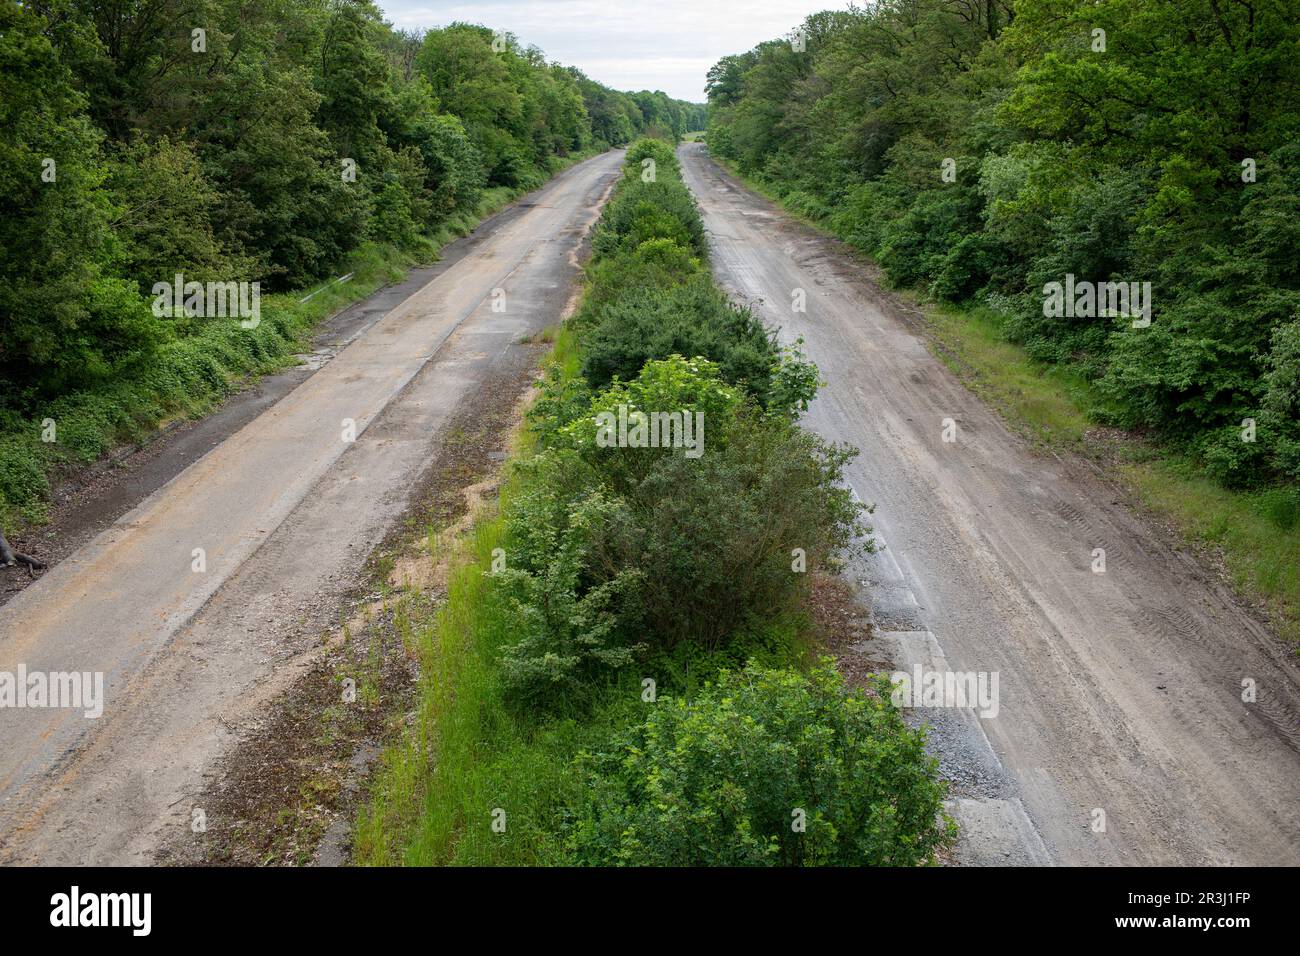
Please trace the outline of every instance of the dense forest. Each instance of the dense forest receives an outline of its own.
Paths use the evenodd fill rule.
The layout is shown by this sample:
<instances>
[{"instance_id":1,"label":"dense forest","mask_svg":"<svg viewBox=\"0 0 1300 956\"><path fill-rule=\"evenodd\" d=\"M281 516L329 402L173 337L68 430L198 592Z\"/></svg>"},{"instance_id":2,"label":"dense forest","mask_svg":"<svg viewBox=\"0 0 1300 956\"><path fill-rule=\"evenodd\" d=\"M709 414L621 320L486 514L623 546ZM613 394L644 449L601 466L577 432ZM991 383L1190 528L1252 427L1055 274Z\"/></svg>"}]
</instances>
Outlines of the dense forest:
<instances>
[{"instance_id":1,"label":"dense forest","mask_svg":"<svg viewBox=\"0 0 1300 956\"><path fill-rule=\"evenodd\" d=\"M944 300L993 309L1005 335L1038 360L1074 369L1092 383L1096 420L1149 433L1187 451L1229 487L1300 479L1300 96L1300 3L1287 0L884 0L861 8L812 15L795 33L721 60L709 73L709 148L875 259L890 281Z\"/></svg>"},{"instance_id":2,"label":"dense forest","mask_svg":"<svg viewBox=\"0 0 1300 956\"><path fill-rule=\"evenodd\" d=\"M160 316L151 290L158 282L258 283L262 294L302 288L338 274L364 248L407 249L432 257L431 235L465 230L490 196L500 200L539 184L568 161L646 134L672 139L703 125L703 106L672 100L661 92L616 92L500 32L461 23L419 34L394 30L369 0L147 0L112 4L96 0L0 1L0 520L15 509L38 513L52 461L94 458L113 437L158 419L194 397L220 393L240 374L286 357L303 328L287 311L262 316L259 329L202 320L175 308Z\"/></svg>"}]
</instances>

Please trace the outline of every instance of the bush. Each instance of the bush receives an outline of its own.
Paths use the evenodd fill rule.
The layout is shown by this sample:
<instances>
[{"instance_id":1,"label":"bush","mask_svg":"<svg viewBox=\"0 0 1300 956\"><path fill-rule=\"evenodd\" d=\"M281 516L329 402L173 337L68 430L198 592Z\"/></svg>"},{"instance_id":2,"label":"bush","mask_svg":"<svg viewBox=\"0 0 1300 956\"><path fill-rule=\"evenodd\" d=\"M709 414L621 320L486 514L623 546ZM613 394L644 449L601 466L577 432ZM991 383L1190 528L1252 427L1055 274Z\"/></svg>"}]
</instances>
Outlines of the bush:
<instances>
[{"instance_id":1,"label":"bush","mask_svg":"<svg viewBox=\"0 0 1300 956\"><path fill-rule=\"evenodd\" d=\"M862 509L842 482L843 469L857 451L832 446L783 418L740 415L719 447L713 443L698 461L675 455L662 457L629 496L629 506L641 535L637 565L646 574L642 588L645 624L663 648L690 641L712 650L724 647L747 621L764 621L797 604L808 575L794 572L794 549L802 549L807 569L834 569L836 557L869 531L861 522Z\"/></svg>"},{"instance_id":2,"label":"bush","mask_svg":"<svg viewBox=\"0 0 1300 956\"><path fill-rule=\"evenodd\" d=\"M590 325L602 307L636 291L666 289L688 282L702 271L702 263L693 250L665 238L642 243L634 249L618 252L592 261L588 269L590 284L581 308L571 321L579 328Z\"/></svg>"},{"instance_id":3,"label":"bush","mask_svg":"<svg viewBox=\"0 0 1300 956\"><path fill-rule=\"evenodd\" d=\"M923 732L908 729L880 683L869 694L847 691L828 658L807 677L786 670L766 670L751 664L742 671L724 671L692 701L661 697L644 723L622 736L608 752L582 754L576 766L588 777L588 796L578 815L570 843L577 862L592 865L908 866L931 862L953 827L941 811L946 786L938 779L937 761L925 753Z\"/></svg>"},{"instance_id":4,"label":"bush","mask_svg":"<svg viewBox=\"0 0 1300 956\"><path fill-rule=\"evenodd\" d=\"M628 605L636 601L641 572L633 566L621 567L600 583L590 587L590 570L602 540L629 523L624 504L598 493L567 501L541 485L517 501L507 521L511 558L523 566L495 572L507 598L509 632L515 639L502 650L503 687L514 703L538 710L583 711L606 676L632 661L643 646L624 640L636 613Z\"/></svg>"},{"instance_id":5,"label":"bush","mask_svg":"<svg viewBox=\"0 0 1300 956\"><path fill-rule=\"evenodd\" d=\"M45 471L45 464L42 460L36 442L23 440L16 437L0 438L0 531L4 531L3 522L10 507L21 507L28 508L43 500L50 490Z\"/></svg>"},{"instance_id":6,"label":"bush","mask_svg":"<svg viewBox=\"0 0 1300 956\"><path fill-rule=\"evenodd\" d=\"M690 248L699 257L708 253L703 223L693 197L681 182L660 175L655 181L645 182L638 178L626 179L617 195L607 205L593 235L593 251L596 256L606 256L625 248L634 249L649 239L668 238Z\"/></svg>"},{"instance_id":7,"label":"bush","mask_svg":"<svg viewBox=\"0 0 1300 956\"><path fill-rule=\"evenodd\" d=\"M580 407L581 391L552 387L538 409L547 449L527 465L529 492L520 498L508 524L515 615L529 636L511 651L512 689L522 698L559 709L579 689L576 676L621 667L632 659L610 651L643 645L647 651L668 650L685 641L710 650L722 649L748 621L774 619L795 603L807 576L792 571L792 552L802 548L807 568L827 567L867 529L861 525L862 508L842 482L843 469L854 453L825 443L783 415L764 415L738 391L725 383L712 363L675 357L647 364L635 381L612 385ZM701 412L707 428L700 456L691 458L682 448L601 447L597 439L597 416L617 409Z\"/></svg>"},{"instance_id":8,"label":"bush","mask_svg":"<svg viewBox=\"0 0 1300 956\"><path fill-rule=\"evenodd\" d=\"M629 147L624 160L624 176L629 179L641 176L645 168L644 161L648 159L654 160L656 176L664 175L675 179L680 178L680 168L674 151L671 145L664 141L650 138L641 138Z\"/></svg>"},{"instance_id":9,"label":"bush","mask_svg":"<svg viewBox=\"0 0 1300 956\"><path fill-rule=\"evenodd\" d=\"M885 225L882 230L878 258L892 282L898 285L912 285L934 277L939 274L951 249L966 235L978 230L980 222L980 202L975 190L953 185L945 189L934 189L918 194L907 211L899 218Z\"/></svg>"},{"instance_id":10,"label":"bush","mask_svg":"<svg viewBox=\"0 0 1300 956\"><path fill-rule=\"evenodd\" d=\"M761 399L767 396L771 367L779 354L760 320L747 309L736 308L705 274L692 281L670 290L644 289L632 291L600 309L584 340L582 374L594 388L603 388L617 377L625 381L634 378L648 361L671 355L700 356L717 363L725 381L746 387Z\"/></svg>"},{"instance_id":11,"label":"bush","mask_svg":"<svg viewBox=\"0 0 1300 956\"><path fill-rule=\"evenodd\" d=\"M1259 500L1259 511L1283 532L1293 531L1300 522L1300 490L1285 488L1275 488L1261 493Z\"/></svg>"},{"instance_id":12,"label":"bush","mask_svg":"<svg viewBox=\"0 0 1300 956\"><path fill-rule=\"evenodd\" d=\"M995 241L983 234L977 233L962 237L939 262L939 270L930 286L929 292L932 297L956 302L975 296L988 282L995 272L1004 254Z\"/></svg>"},{"instance_id":13,"label":"bush","mask_svg":"<svg viewBox=\"0 0 1300 956\"><path fill-rule=\"evenodd\" d=\"M1244 441L1241 428L1230 426L1204 434L1198 442L1201 456L1207 473L1225 487L1241 489L1257 483L1267 461L1266 445L1258 441Z\"/></svg>"},{"instance_id":14,"label":"bush","mask_svg":"<svg viewBox=\"0 0 1300 956\"><path fill-rule=\"evenodd\" d=\"M371 237L379 241L408 248L416 244L419 234L419 227L414 217L411 198L400 182L392 181L386 183L376 198L369 226Z\"/></svg>"},{"instance_id":15,"label":"bush","mask_svg":"<svg viewBox=\"0 0 1300 956\"><path fill-rule=\"evenodd\" d=\"M827 444L783 415L763 416L745 395L727 385L712 362L675 357L647 363L636 380L615 384L592 398L586 412L555 431L552 445L574 451L589 472L587 486L606 488L625 499L635 528L636 551L622 558L644 571L644 620L657 646L668 647L686 639L717 648L748 616L769 617L792 604L805 577L791 572L791 550L803 549L808 568L825 567L867 529L860 524L861 507L842 483L843 469L857 452ZM630 411L699 413L704 423L698 457L689 457L682 448L599 447L596 423L601 413L617 414L621 405Z\"/></svg>"}]
</instances>

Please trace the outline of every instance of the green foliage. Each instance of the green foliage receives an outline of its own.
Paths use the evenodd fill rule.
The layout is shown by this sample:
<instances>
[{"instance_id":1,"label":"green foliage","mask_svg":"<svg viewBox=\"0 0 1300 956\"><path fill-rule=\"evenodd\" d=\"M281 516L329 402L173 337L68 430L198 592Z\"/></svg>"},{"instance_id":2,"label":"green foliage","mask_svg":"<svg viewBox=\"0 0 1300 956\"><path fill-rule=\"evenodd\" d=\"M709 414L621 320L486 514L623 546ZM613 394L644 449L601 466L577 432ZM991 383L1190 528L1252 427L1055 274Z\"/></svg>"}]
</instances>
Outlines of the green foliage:
<instances>
[{"instance_id":1,"label":"green foliage","mask_svg":"<svg viewBox=\"0 0 1300 956\"><path fill-rule=\"evenodd\" d=\"M690 250L668 239L646 241L634 249L626 249L594 260L588 264L589 288L580 310L573 319L573 325L586 328L604 307L636 292L644 294L668 290L691 281L703 272L703 261Z\"/></svg>"},{"instance_id":2,"label":"green foliage","mask_svg":"<svg viewBox=\"0 0 1300 956\"><path fill-rule=\"evenodd\" d=\"M252 278L252 261L223 246L216 222L221 196L205 174L202 160L192 143L161 137L151 142L141 138L117 148L110 158L107 188L115 204L113 222L114 273L137 280L146 295L155 281L169 280L178 271L189 281L236 281Z\"/></svg>"},{"instance_id":3,"label":"green foliage","mask_svg":"<svg viewBox=\"0 0 1300 956\"><path fill-rule=\"evenodd\" d=\"M626 380L635 377L648 360L667 355L701 356L717 363L726 381L747 387L756 395L766 399L775 350L760 320L748 310L736 307L702 274L690 282L665 290L646 288L635 290L602 307L592 318L592 326L584 338L582 374L594 388L603 388L616 377Z\"/></svg>"},{"instance_id":4,"label":"green foliage","mask_svg":"<svg viewBox=\"0 0 1300 956\"><path fill-rule=\"evenodd\" d=\"M467 136L459 119L449 115L427 115L427 121L414 139L421 152L426 172L426 186L431 192L431 224L440 223L461 211L476 208L484 181L480 157Z\"/></svg>"},{"instance_id":5,"label":"green foliage","mask_svg":"<svg viewBox=\"0 0 1300 956\"><path fill-rule=\"evenodd\" d=\"M680 180L680 167L673 149L666 141L646 137L638 140L629 147L625 156L624 171L625 179L637 178L646 174L645 160L653 160L657 168L661 167L669 178Z\"/></svg>"},{"instance_id":6,"label":"green foliage","mask_svg":"<svg viewBox=\"0 0 1300 956\"><path fill-rule=\"evenodd\" d=\"M694 699L660 698L644 722L621 735L609 749L583 754L578 764L589 787L570 840L577 862L590 865L675 866L911 866L931 861L950 830L941 812L945 788L938 778L937 761L925 754L923 732L908 730L881 683L869 694L848 692L828 659L807 676L750 665L741 671L724 671Z\"/></svg>"},{"instance_id":7,"label":"green foliage","mask_svg":"<svg viewBox=\"0 0 1300 956\"><path fill-rule=\"evenodd\" d=\"M671 147L644 139L628 149L623 179L603 215L588 299L576 320L581 333L580 377L551 376L529 417L544 450L525 467L529 488L510 517L512 608L525 639L508 652L506 667L512 692L534 706L560 710L586 699L580 688L612 679L642 651L665 654L686 643L713 651L738 638L752 621L777 619L796 604L804 576L790 572L793 549L803 549L809 567L827 567L862 534L861 507L843 485L843 469L855 453L828 445L793 423L818 388L818 372L795 348L781 350L750 311L734 308L680 242L662 236L632 245L633 222L669 211L673 221L699 216L680 181ZM620 437L654 422L662 432L652 447ZM639 176L648 158L656 163L656 181L647 183ZM689 421L695 444L687 448L683 426Z\"/></svg>"},{"instance_id":8,"label":"green foliage","mask_svg":"<svg viewBox=\"0 0 1300 956\"><path fill-rule=\"evenodd\" d=\"M401 183L394 180L386 184L375 200L369 227L371 236L377 240L408 248L414 245L418 238L418 228L413 213L411 197Z\"/></svg>"},{"instance_id":9,"label":"green foliage","mask_svg":"<svg viewBox=\"0 0 1300 956\"><path fill-rule=\"evenodd\" d=\"M614 649L667 650L686 640L714 650L741 631L746 621L771 619L796 602L805 576L790 572L793 549L804 549L809 568L827 567L862 534L861 507L843 484L843 469L854 453L828 445L783 415L760 415L744 394L726 383L712 362L675 357L648 362L632 382L617 382L581 404L588 391L553 385L535 413L547 449L527 466L532 488L510 520L516 611L527 640L510 654L511 682L536 706L548 690L565 690L548 705L562 707L576 699L569 675L593 664L620 667L633 658L610 655ZM689 456L684 448L611 447L599 439L601 415L633 417L642 411L699 413L703 421L701 455Z\"/></svg>"},{"instance_id":10,"label":"green foliage","mask_svg":"<svg viewBox=\"0 0 1300 956\"><path fill-rule=\"evenodd\" d=\"M709 74L709 149L772 186L789 208L829 224L839 235L875 257L895 284L923 287L934 299L997 301L1005 313L1004 332L1037 359L1066 366L1096 383L1112 423L1147 429L1200 455L1213 473L1235 485L1295 477L1295 426L1263 405L1274 333L1300 309L1300 273L1293 252L1300 237L1299 60L1292 54L1300 33L1293 2L1261 8L1199 0L1173 5L1124 0L1082 5L1065 0L1002 0L974 6L918 0L810 16L803 26L807 52L776 40L719 61ZM1150 282L1153 324L1142 329L1106 316L1067 318L1042 315L1043 286L1071 275L1086 282ZM1231 437L1247 416L1259 419L1259 442L1250 448Z\"/></svg>"},{"instance_id":11,"label":"green foliage","mask_svg":"<svg viewBox=\"0 0 1300 956\"><path fill-rule=\"evenodd\" d=\"M117 410L59 425L64 435L80 434L76 449L56 445L21 457L44 468L85 457L180 407L196 411L240 376L282 362L300 327L270 339L207 329L211 323L154 316L151 290L157 282L260 282L263 294L313 287L350 263L375 255L365 242L395 247L390 259L433 256L436 245L467 229L487 204L536 186L596 143L623 143L670 114L679 119L702 111L653 93L642 108L635 96L609 90L506 36L499 51L488 28L461 24L419 35L395 32L371 0L259 0L99 4L70 0L33 4L0 0L0 432L24 444L54 407ZM13 507L31 511L46 485L0 478L0 521ZM605 105L601 136L594 134L588 101Z\"/></svg>"},{"instance_id":12,"label":"green foliage","mask_svg":"<svg viewBox=\"0 0 1300 956\"><path fill-rule=\"evenodd\" d=\"M698 208L680 178L680 168L672 147L647 137L629 147L619 190L604 210L593 237L594 260L590 290L576 321L584 328L582 374L592 388L601 389L616 379L630 380L651 360L676 355L705 358L717 364L725 381L744 387L766 409L787 412L804 410L817 389L817 370L794 351L782 351L752 311L734 306L700 268L708 249Z\"/></svg>"},{"instance_id":13,"label":"green foliage","mask_svg":"<svg viewBox=\"0 0 1300 956\"><path fill-rule=\"evenodd\" d=\"M592 240L595 255L606 256L622 250L634 250L644 242L660 239L668 239L700 256L708 254L702 221L693 198L681 183L670 178L667 172L661 172L655 181L646 182L637 177L626 181L618 196L610 201L603 213Z\"/></svg>"},{"instance_id":14,"label":"green foliage","mask_svg":"<svg viewBox=\"0 0 1300 956\"><path fill-rule=\"evenodd\" d=\"M1300 480L1300 318L1275 329L1267 362L1268 370L1264 377L1264 391L1260 416L1263 420L1265 436L1270 445L1273 466L1293 479Z\"/></svg>"},{"instance_id":15,"label":"green foliage","mask_svg":"<svg viewBox=\"0 0 1300 956\"><path fill-rule=\"evenodd\" d=\"M99 133L85 117L85 98L76 91L71 71L57 59L37 14L8 0L0 6L0 390L7 405L44 387L62 388L101 377L114 357L144 346L136 317L99 314L92 287L101 279L110 208L101 188L104 176Z\"/></svg>"},{"instance_id":16,"label":"green foliage","mask_svg":"<svg viewBox=\"0 0 1300 956\"><path fill-rule=\"evenodd\" d=\"M614 569L605 580L591 587L589 568L602 556L611 537L627 532L628 517L625 505L596 491L584 497L565 501L540 484L518 498L506 524L513 559L520 566L493 572L508 599L511 642L502 652L502 675L504 690L518 703L535 709L584 710L607 673L632 663L645 645L626 642L626 626L634 616L642 572L632 565Z\"/></svg>"},{"instance_id":17,"label":"green foliage","mask_svg":"<svg viewBox=\"0 0 1300 956\"><path fill-rule=\"evenodd\" d=\"M587 301L560 336L548 380L529 417L539 450L513 466L502 490L501 517L477 527L473 562L454 569L436 627L422 638L421 722L404 747L390 753L361 824L357 846L367 862L726 864L912 864L929 861L947 831L936 822L944 792L922 739L880 695L849 694L829 664L805 676L755 665L700 689L723 665L751 659L784 668L803 664L802 589L807 578L791 564L799 548L809 570L829 567L864 534L861 508L842 479L852 451L829 446L794 422L817 389L817 370L793 348L778 350L749 314L734 309L713 289L694 250L662 236L635 245L614 240L591 264ZM609 441L621 415L633 429L640 412L702 415L701 445L644 447ZM673 190L641 191L641 160L653 157L674 186L676 162L656 144L632 146L613 206L632 191L673 206ZM672 319L664 301L689 308L708 329L657 328ZM488 799L512 809L506 833L489 833L482 809ZM662 696L645 723L642 676L655 674ZM402 808L416 793L414 832L403 838ZM791 810L805 809L808 831L793 836ZM686 343L720 357L665 351Z\"/></svg>"}]
</instances>

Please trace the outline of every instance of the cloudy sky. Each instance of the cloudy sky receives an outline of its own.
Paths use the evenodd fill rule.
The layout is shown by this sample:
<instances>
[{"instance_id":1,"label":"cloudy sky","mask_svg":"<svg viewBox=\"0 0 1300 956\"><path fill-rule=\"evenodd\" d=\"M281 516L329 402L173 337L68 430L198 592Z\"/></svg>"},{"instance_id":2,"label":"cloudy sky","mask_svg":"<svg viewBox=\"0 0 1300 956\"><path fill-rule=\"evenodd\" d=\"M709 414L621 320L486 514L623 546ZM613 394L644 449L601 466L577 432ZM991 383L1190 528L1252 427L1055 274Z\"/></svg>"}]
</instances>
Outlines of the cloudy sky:
<instances>
[{"instance_id":1,"label":"cloudy sky","mask_svg":"<svg viewBox=\"0 0 1300 956\"><path fill-rule=\"evenodd\" d=\"M611 87L624 90L661 89L676 98L702 102L706 71L723 55L742 52L762 41L779 37L794 29L809 12L847 7L847 0L598 0L483 0L443 3L428 0L376 0L388 19L399 28L428 28L461 20L515 33L524 45L540 46L549 59L581 68L587 75Z\"/></svg>"}]
</instances>

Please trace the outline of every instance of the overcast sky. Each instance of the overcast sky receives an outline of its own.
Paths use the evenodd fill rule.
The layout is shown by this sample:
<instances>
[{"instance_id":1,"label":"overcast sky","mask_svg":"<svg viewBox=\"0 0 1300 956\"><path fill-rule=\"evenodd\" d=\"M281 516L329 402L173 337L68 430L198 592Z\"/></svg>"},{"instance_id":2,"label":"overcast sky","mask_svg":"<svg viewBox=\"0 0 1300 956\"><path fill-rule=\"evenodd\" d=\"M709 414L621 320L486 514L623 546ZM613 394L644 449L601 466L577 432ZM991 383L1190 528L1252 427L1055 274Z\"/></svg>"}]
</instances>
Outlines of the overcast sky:
<instances>
[{"instance_id":1,"label":"overcast sky","mask_svg":"<svg viewBox=\"0 0 1300 956\"><path fill-rule=\"evenodd\" d=\"M550 60L579 67L590 77L618 90L662 89L673 97L703 103L705 73L722 55L744 52L763 40L774 39L795 29L810 12L847 7L847 0L569 0L475 0L471 2L438 3L431 0L375 0L396 28L425 28L465 21L515 33L523 44L540 47Z\"/></svg>"}]
</instances>

